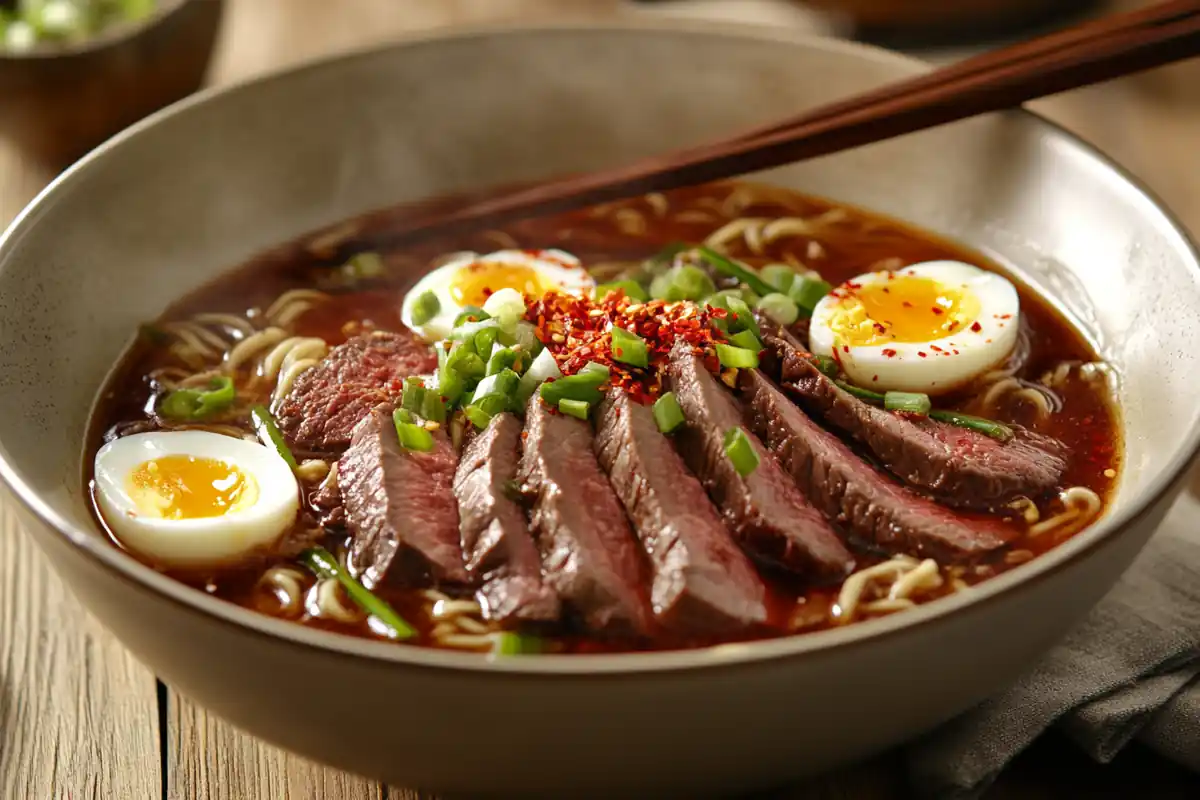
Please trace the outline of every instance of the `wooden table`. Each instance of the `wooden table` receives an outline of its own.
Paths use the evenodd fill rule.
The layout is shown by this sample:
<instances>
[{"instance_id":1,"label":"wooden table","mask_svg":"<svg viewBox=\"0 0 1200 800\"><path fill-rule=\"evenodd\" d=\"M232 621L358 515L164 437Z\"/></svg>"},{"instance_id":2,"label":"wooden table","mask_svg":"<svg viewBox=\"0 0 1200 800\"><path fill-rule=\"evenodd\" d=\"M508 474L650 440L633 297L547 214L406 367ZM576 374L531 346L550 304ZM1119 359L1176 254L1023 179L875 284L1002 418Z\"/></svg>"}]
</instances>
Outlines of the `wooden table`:
<instances>
[{"instance_id":1,"label":"wooden table","mask_svg":"<svg viewBox=\"0 0 1200 800\"><path fill-rule=\"evenodd\" d=\"M161 684L84 611L21 530L0 497L0 798L38 800L51 797L294 799L417 798L416 794L324 768L249 738ZM556 12L605 14L617 0L233 0L212 75L215 83L226 83L326 53L384 41L398 32L518 14ZM1200 159L1194 158L1200 128L1200 65L1191 65L1046 101L1039 108L1096 143L1150 183L1184 220L1200 231ZM1004 774L991 798L1106 797L1195 797L1200 779L1136 747L1108 767L1097 767L1051 734ZM771 798L906 798L901 760L892 755L806 784L770 794ZM52 176L0 144L0 224L7 223Z\"/></svg>"}]
</instances>

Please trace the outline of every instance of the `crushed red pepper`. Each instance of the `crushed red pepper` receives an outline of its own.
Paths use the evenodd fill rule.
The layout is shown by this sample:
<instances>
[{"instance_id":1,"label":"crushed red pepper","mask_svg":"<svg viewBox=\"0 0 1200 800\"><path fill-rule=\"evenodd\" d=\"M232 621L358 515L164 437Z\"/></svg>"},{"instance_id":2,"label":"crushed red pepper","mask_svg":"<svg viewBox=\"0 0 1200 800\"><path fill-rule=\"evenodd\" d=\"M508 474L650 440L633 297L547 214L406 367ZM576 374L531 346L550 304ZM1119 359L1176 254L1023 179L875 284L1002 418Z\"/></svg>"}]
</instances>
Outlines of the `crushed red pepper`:
<instances>
[{"instance_id":1,"label":"crushed red pepper","mask_svg":"<svg viewBox=\"0 0 1200 800\"><path fill-rule=\"evenodd\" d=\"M642 303L633 301L620 290L609 293L601 300L555 292L546 293L539 299L527 298L526 320L535 325L537 337L552 354L564 375L575 375L591 361L609 367L611 384L624 388L635 401L648 403L661 393L661 370L673 346L680 340L688 342L697 354L703 356L706 368L715 373L721 371L715 350L718 333L710 324L710 320L725 318L726 312L721 309L702 308L695 303L654 300ZM613 357L611 330L616 325L640 337L647 344L648 368L641 368L620 362Z\"/></svg>"}]
</instances>

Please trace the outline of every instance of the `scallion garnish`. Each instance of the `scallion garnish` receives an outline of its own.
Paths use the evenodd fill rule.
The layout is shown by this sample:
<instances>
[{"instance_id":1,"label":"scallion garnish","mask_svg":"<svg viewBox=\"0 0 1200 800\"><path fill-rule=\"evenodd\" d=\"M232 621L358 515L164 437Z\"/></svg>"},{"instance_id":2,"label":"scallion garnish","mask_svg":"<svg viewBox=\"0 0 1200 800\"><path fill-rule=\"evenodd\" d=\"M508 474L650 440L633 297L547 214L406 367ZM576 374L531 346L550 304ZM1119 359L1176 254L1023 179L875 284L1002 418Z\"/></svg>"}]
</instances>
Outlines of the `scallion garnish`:
<instances>
[{"instance_id":1,"label":"scallion garnish","mask_svg":"<svg viewBox=\"0 0 1200 800\"><path fill-rule=\"evenodd\" d=\"M436 294L432 291L426 291L417 297L414 302L411 311L412 320L414 324L418 326L423 325L430 321L440 310L441 304Z\"/></svg>"},{"instance_id":2,"label":"scallion garnish","mask_svg":"<svg viewBox=\"0 0 1200 800\"><path fill-rule=\"evenodd\" d=\"M696 301L715 292L716 288L714 283L707 273L698 267L687 265L682 265L673 268L668 274L671 281L671 288L666 299L673 301L680 300L687 300Z\"/></svg>"},{"instance_id":3,"label":"scallion garnish","mask_svg":"<svg viewBox=\"0 0 1200 800\"><path fill-rule=\"evenodd\" d=\"M1013 438L1014 434L1011 428L1002 423L955 411L941 410L929 411L929 418L979 432L992 438L1005 442Z\"/></svg>"},{"instance_id":4,"label":"scallion garnish","mask_svg":"<svg viewBox=\"0 0 1200 800\"><path fill-rule=\"evenodd\" d=\"M265 406L257 405L251 409L251 418L253 426L260 440L263 444L276 452L288 465L293 470L297 470L297 463L275 421L269 410Z\"/></svg>"},{"instance_id":5,"label":"scallion garnish","mask_svg":"<svg viewBox=\"0 0 1200 800\"><path fill-rule=\"evenodd\" d=\"M394 639L408 639L417 635L416 630L400 616L391 606L368 590L352 576L344 570L327 550L318 547L303 551L299 560L320 579L336 579L354 603L384 624L390 629Z\"/></svg>"},{"instance_id":6,"label":"scallion garnish","mask_svg":"<svg viewBox=\"0 0 1200 800\"><path fill-rule=\"evenodd\" d=\"M762 268L759 274L763 280L775 289L775 293L782 293L786 295L791 288L798 276L795 270L789 266L781 264L771 264Z\"/></svg>"},{"instance_id":7,"label":"scallion garnish","mask_svg":"<svg viewBox=\"0 0 1200 800\"><path fill-rule=\"evenodd\" d=\"M542 652L542 641L537 637L532 635L513 632L501 632L493 635L493 643L492 654L499 655L521 655L536 654Z\"/></svg>"},{"instance_id":8,"label":"scallion garnish","mask_svg":"<svg viewBox=\"0 0 1200 800\"><path fill-rule=\"evenodd\" d=\"M744 430L740 427L731 427L724 435L724 450L735 469L742 477L746 477L756 470L760 462L759 457Z\"/></svg>"},{"instance_id":9,"label":"scallion garnish","mask_svg":"<svg viewBox=\"0 0 1200 800\"><path fill-rule=\"evenodd\" d=\"M441 424L446 421L448 414L446 405L438 391L433 390L426 388L419 413L424 419Z\"/></svg>"},{"instance_id":10,"label":"scallion garnish","mask_svg":"<svg viewBox=\"0 0 1200 800\"><path fill-rule=\"evenodd\" d=\"M467 406L463 409L464 413L467 418L476 428L481 430L487 427L493 415L488 412L479 406L473 404Z\"/></svg>"},{"instance_id":11,"label":"scallion garnish","mask_svg":"<svg viewBox=\"0 0 1200 800\"><path fill-rule=\"evenodd\" d=\"M184 421L205 419L232 406L236 399L236 391L232 380L226 376L216 376L209 381L207 389L178 389L170 392L164 397L159 406L159 413L171 419Z\"/></svg>"},{"instance_id":12,"label":"scallion garnish","mask_svg":"<svg viewBox=\"0 0 1200 800\"><path fill-rule=\"evenodd\" d=\"M757 337L761 336L761 331L750 307L742 298L735 296L729 296L726 301L731 317L730 332L749 330Z\"/></svg>"},{"instance_id":13,"label":"scallion garnish","mask_svg":"<svg viewBox=\"0 0 1200 800\"><path fill-rule=\"evenodd\" d=\"M516 394L520 378L513 370L506 368L495 374L490 375L481 380L474 390L473 402L477 404L484 398L492 396L503 398L503 405L509 405Z\"/></svg>"},{"instance_id":14,"label":"scallion garnish","mask_svg":"<svg viewBox=\"0 0 1200 800\"><path fill-rule=\"evenodd\" d=\"M751 369L759 367L758 351L725 344L719 343L715 347L721 367L739 369L745 368Z\"/></svg>"},{"instance_id":15,"label":"scallion garnish","mask_svg":"<svg viewBox=\"0 0 1200 800\"><path fill-rule=\"evenodd\" d=\"M761 342L755 334L749 330L744 330L729 336L730 343L739 347L750 350L756 353L760 352L763 348Z\"/></svg>"},{"instance_id":16,"label":"scallion garnish","mask_svg":"<svg viewBox=\"0 0 1200 800\"><path fill-rule=\"evenodd\" d=\"M590 412L591 404L585 401L567 398L563 398L558 403L557 409L563 413L577 418L583 420L587 420Z\"/></svg>"},{"instance_id":17,"label":"scallion garnish","mask_svg":"<svg viewBox=\"0 0 1200 800\"><path fill-rule=\"evenodd\" d=\"M591 372L585 370L575 375L560 378L541 384L540 394L543 400L553 407L557 407L564 398L594 404L602 400L602 394L598 388L607 381L608 376L595 371Z\"/></svg>"},{"instance_id":18,"label":"scallion garnish","mask_svg":"<svg viewBox=\"0 0 1200 800\"><path fill-rule=\"evenodd\" d=\"M756 305L757 309L779 325L788 326L796 322L799 316L798 306L790 297L782 293L772 293L761 298Z\"/></svg>"},{"instance_id":19,"label":"scallion garnish","mask_svg":"<svg viewBox=\"0 0 1200 800\"><path fill-rule=\"evenodd\" d=\"M401 407L413 413L420 414L422 410L423 404L427 393L422 381L418 378L414 377L409 377L404 379L403 386L403 391L401 397Z\"/></svg>"},{"instance_id":20,"label":"scallion garnish","mask_svg":"<svg viewBox=\"0 0 1200 800\"><path fill-rule=\"evenodd\" d=\"M486 372L488 376L496 374L504 369L509 369L519 373L521 365L521 351L512 347L494 349L487 363Z\"/></svg>"},{"instance_id":21,"label":"scallion garnish","mask_svg":"<svg viewBox=\"0 0 1200 800\"><path fill-rule=\"evenodd\" d=\"M822 355L817 355L813 357L815 365L820 372L830 379L837 379L840 371L837 361L831 357Z\"/></svg>"},{"instance_id":22,"label":"scallion garnish","mask_svg":"<svg viewBox=\"0 0 1200 800\"><path fill-rule=\"evenodd\" d=\"M523 405L545 381L562 377L562 373L549 349L543 349L533 360L529 367L522 376L518 387L517 400Z\"/></svg>"},{"instance_id":23,"label":"scallion garnish","mask_svg":"<svg viewBox=\"0 0 1200 800\"><path fill-rule=\"evenodd\" d=\"M466 379L477 379L486 376L486 361L464 344L459 344L451 350L446 360L446 367Z\"/></svg>"},{"instance_id":24,"label":"scallion garnish","mask_svg":"<svg viewBox=\"0 0 1200 800\"><path fill-rule=\"evenodd\" d=\"M790 297L796 302L799 310L807 316L810 316L820 300L830 293L832 286L828 283L818 278L808 277L802 277L794 283L789 292Z\"/></svg>"},{"instance_id":25,"label":"scallion garnish","mask_svg":"<svg viewBox=\"0 0 1200 800\"><path fill-rule=\"evenodd\" d=\"M932 407L928 394L896 391L887 391L884 395L883 406L888 410L923 415L927 415Z\"/></svg>"},{"instance_id":26,"label":"scallion garnish","mask_svg":"<svg viewBox=\"0 0 1200 800\"><path fill-rule=\"evenodd\" d=\"M634 366L645 368L649 363L647 346L642 338L622 328L614 326L611 333L612 337L612 348L613 358L617 361Z\"/></svg>"},{"instance_id":27,"label":"scallion garnish","mask_svg":"<svg viewBox=\"0 0 1200 800\"><path fill-rule=\"evenodd\" d=\"M857 398L876 405L882 405L885 397L883 394L855 386L846 381L836 379L835 383L844 390Z\"/></svg>"},{"instance_id":28,"label":"scallion garnish","mask_svg":"<svg viewBox=\"0 0 1200 800\"><path fill-rule=\"evenodd\" d=\"M488 327L480 330L475 334L472 340L473 346L477 355L486 362L491 356L499 335L499 329L496 327Z\"/></svg>"},{"instance_id":29,"label":"scallion garnish","mask_svg":"<svg viewBox=\"0 0 1200 800\"><path fill-rule=\"evenodd\" d=\"M393 414L393 419L400 444L406 449L424 452L432 450L434 443L432 434L422 426L411 421L412 417L405 414L406 409L396 409Z\"/></svg>"},{"instance_id":30,"label":"scallion garnish","mask_svg":"<svg viewBox=\"0 0 1200 800\"><path fill-rule=\"evenodd\" d=\"M710 248L706 246L700 246L697 251L717 272L736 279L747 286L759 295L765 295L775 291L775 288L762 279L758 274Z\"/></svg>"},{"instance_id":31,"label":"scallion garnish","mask_svg":"<svg viewBox=\"0 0 1200 800\"><path fill-rule=\"evenodd\" d=\"M526 308L522 294L514 289L505 287L496 291L489 296L484 304L483 308L492 318L496 319L501 327L511 330L516 323L524 317Z\"/></svg>"},{"instance_id":32,"label":"scallion garnish","mask_svg":"<svg viewBox=\"0 0 1200 800\"><path fill-rule=\"evenodd\" d=\"M648 300L649 296L644 288L634 280L620 280L598 285L594 291L594 298L598 301L603 300L608 294L620 290L631 300L638 302L644 302Z\"/></svg>"},{"instance_id":33,"label":"scallion garnish","mask_svg":"<svg viewBox=\"0 0 1200 800\"><path fill-rule=\"evenodd\" d=\"M341 273L348 281L353 282L372 279L381 276L385 270L383 260L377 252L363 252L351 256L341 269ZM434 300L438 300L435 295ZM425 294L433 294L429 292Z\"/></svg>"},{"instance_id":34,"label":"scallion garnish","mask_svg":"<svg viewBox=\"0 0 1200 800\"><path fill-rule=\"evenodd\" d=\"M491 316L481 308L474 306L466 306L456 317L453 323L453 328L457 328L466 323L485 321Z\"/></svg>"},{"instance_id":35,"label":"scallion garnish","mask_svg":"<svg viewBox=\"0 0 1200 800\"><path fill-rule=\"evenodd\" d=\"M653 413L658 429L665 434L670 434L685 422L684 414L676 396L673 392L666 392L653 404Z\"/></svg>"},{"instance_id":36,"label":"scallion garnish","mask_svg":"<svg viewBox=\"0 0 1200 800\"><path fill-rule=\"evenodd\" d=\"M589 379L597 381L597 386L609 380L611 372L608 366L595 362L589 362L576 374L580 375L589 376Z\"/></svg>"}]
</instances>

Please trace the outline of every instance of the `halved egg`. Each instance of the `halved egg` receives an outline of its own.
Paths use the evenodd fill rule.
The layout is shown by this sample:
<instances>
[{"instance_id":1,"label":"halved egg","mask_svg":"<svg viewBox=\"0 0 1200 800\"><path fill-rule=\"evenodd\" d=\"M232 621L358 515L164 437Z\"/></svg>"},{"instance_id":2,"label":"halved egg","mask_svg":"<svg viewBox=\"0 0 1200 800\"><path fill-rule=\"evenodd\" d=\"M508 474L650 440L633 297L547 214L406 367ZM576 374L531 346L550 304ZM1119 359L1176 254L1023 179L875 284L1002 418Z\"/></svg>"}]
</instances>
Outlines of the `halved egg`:
<instances>
[{"instance_id":1,"label":"halved egg","mask_svg":"<svg viewBox=\"0 0 1200 800\"><path fill-rule=\"evenodd\" d=\"M917 264L894 272L877 272L860 275L836 288L816 305L810 323L810 348L815 354L833 357L854 384L877 391L893 390L941 394L965 385L1005 359L1018 340L1019 296L1013 284L1002 276L962 262L940 261Z\"/></svg>"},{"instance_id":2,"label":"halved egg","mask_svg":"<svg viewBox=\"0 0 1200 800\"><path fill-rule=\"evenodd\" d=\"M121 544L165 566L184 568L227 565L274 542L294 524L300 507L298 484L289 466L278 454L257 443L204 431L167 431L130 435L105 444L95 456L95 493L101 514Z\"/></svg>"},{"instance_id":3,"label":"halved egg","mask_svg":"<svg viewBox=\"0 0 1200 800\"><path fill-rule=\"evenodd\" d=\"M449 335L456 317L468 306L482 307L490 295L503 288L513 289L524 295L537 298L551 290L577 294L589 293L595 286L595 282L578 259L564 250L503 250L484 255L465 253L451 260L424 276L405 297L402 307L402 322L430 342L440 340ZM436 305L423 298L427 293L436 299Z\"/></svg>"}]
</instances>

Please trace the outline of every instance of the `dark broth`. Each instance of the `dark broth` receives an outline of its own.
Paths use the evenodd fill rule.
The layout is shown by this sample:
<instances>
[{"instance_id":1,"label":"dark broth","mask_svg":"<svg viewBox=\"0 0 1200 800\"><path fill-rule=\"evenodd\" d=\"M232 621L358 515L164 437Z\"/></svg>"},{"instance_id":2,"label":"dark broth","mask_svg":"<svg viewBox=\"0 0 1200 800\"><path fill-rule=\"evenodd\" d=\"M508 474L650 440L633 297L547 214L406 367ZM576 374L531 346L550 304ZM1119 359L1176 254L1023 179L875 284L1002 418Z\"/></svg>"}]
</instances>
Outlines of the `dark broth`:
<instances>
[{"instance_id":1,"label":"dark broth","mask_svg":"<svg viewBox=\"0 0 1200 800\"><path fill-rule=\"evenodd\" d=\"M373 214L351 224L276 249L176 302L154 326L202 313L225 312L252 319L288 289L317 288L333 298L303 314L293 323L292 334L324 338L332 347L363 328L397 329L403 294L440 254L463 250L563 248L577 256L603 279L675 242L699 243L731 219L795 217L813 221L812 235L785 236L754 251L742 236L728 246L728 254L756 267L773 262L804 263L835 285L864 272L935 260L959 260L1001 273L1005 270L981 254L910 226L853 208L776 189L739 183L700 187L549 217L522 221L496 230L384 252L385 275L365 282L350 282L328 261L339 237L367 243L384 236L407 212L402 209ZM1070 455L1062 486L1089 488L1106 503L1119 471L1120 429L1108 388L1068 370L1056 389L1062 407L1035 428L1062 441ZM154 393L149 374L179 364L152 328L136 342L104 389L94 414L88 453L95 453L107 431L147 419L145 410ZM1081 335L1045 301L1017 283L1030 356L1014 378L1032 381L1065 365L1100 361ZM812 587L774 573L765 575L773 594L771 627L732 638L758 638L830 626L828 610L839 587ZM257 585L268 561L202 574L169 572L177 578L221 598L268 613L278 613L278 602ZM990 577L1062 543L1091 521L1083 518L1017 541L998 562L958 570L945 586L922 597L922 602ZM711 644L717 640L665 636L638 642L595 638L566 624L553 630L554 649L577 652L665 649ZM423 630L422 644L437 645L428 635L431 623L422 609L425 598L416 589L382 593L399 612ZM987 416L1032 427L1035 423L1027 403L1002 400ZM375 636L365 622L351 624L313 618L303 623L345 633ZM969 391L938 404L978 414L979 391ZM859 550L860 568L887 557ZM1043 519L1056 512L1052 499L1038 504ZM297 527L313 527L316 518L306 509ZM331 551L345 544L342 537L330 534L326 543Z\"/></svg>"}]
</instances>

